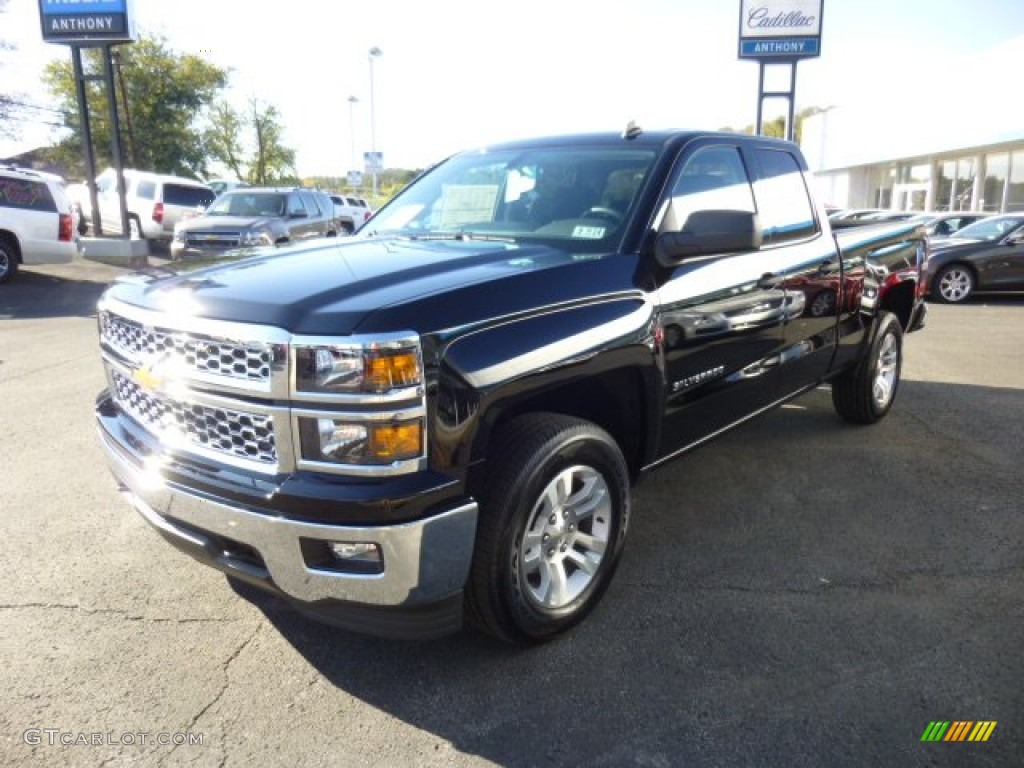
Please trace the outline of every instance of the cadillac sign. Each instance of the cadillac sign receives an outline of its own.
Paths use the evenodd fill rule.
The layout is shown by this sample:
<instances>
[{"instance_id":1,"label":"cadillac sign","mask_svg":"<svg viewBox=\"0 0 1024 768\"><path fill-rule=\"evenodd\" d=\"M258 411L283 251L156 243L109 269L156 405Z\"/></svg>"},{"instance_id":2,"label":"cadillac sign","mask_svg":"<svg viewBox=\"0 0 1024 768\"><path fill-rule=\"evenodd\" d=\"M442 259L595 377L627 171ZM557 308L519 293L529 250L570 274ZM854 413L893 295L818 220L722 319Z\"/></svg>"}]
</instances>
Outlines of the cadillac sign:
<instances>
[{"instance_id":1,"label":"cadillac sign","mask_svg":"<svg viewBox=\"0 0 1024 768\"><path fill-rule=\"evenodd\" d=\"M740 19L739 58L776 60L790 60L819 56L823 8L824 0L741 0Z\"/></svg>"},{"instance_id":2,"label":"cadillac sign","mask_svg":"<svg viewBox=\"0 0 1024 768\"><path fill-rule=\"evenodd\" d=\"M83 44L129 42L134 39L134 28L131 10L132 0L39 0L41 24L44 41L54 43Z\"/></svg>"}]
</instances>

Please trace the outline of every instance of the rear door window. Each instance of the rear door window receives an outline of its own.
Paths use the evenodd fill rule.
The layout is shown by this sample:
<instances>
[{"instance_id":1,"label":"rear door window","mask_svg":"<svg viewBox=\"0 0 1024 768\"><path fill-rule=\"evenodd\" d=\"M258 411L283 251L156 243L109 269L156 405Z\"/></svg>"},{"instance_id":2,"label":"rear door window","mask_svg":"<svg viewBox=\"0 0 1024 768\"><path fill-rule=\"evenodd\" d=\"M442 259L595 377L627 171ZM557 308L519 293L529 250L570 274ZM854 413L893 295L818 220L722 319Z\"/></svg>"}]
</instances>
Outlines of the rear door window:
<instances>
[{"instance_id":1,"label":"rear door window","mask_svg":"<svg viewBox=\"0 0 1024 768\"><path fill-rule=\"evenodd\" d=\"M211 189L171 183L166 183L164 187L163 202L166 204L187 207L208 206L213 201L215 194Z\"/></svg>"},{"instance_id":2,"label":"rear door window","mask_svg":"<svg viewBox=\"0 0 1024 768\"><path fill-rule=\"evenodd\" d=\"M0 205L12 208L50 212L57 212L56 204L46 184L36 181L0 176Z\"/></svg>"},{"instance_id":3,"label":"rear door window","mask_svg":"<svg viewBox=\"0 0 1024 768\"><path fill-rule=\"evenodd\" d=\"M156 194L156 183L152 181L141 180L137 182L137 188L135 193L138 197L149 200L154 199Z\"/></svg>"},{"instance_id":4,"label":"rear door window","mask_svg":"<svg viewBox=\"0 0 1024 768\"><path fill-rule=\"evenodd\" d=\"M818 227L811 201L799 163L792 154L784 150L757 148L753 152L757 168L758 178L754 185L754 192L763 229L763 241L765 245L805 239L817 233Z\"/></svg>"}]
</instances>

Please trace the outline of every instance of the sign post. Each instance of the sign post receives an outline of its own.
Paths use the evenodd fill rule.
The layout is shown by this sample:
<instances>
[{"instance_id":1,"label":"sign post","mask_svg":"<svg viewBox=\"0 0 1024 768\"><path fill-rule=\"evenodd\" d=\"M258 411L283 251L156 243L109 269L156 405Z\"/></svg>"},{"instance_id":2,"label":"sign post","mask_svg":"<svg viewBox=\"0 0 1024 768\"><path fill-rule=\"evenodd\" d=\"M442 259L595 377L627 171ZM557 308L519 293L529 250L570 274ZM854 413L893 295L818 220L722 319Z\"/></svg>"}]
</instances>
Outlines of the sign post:
<instances>
[{"instance_id":1,"label":"sign post","mask_svg":"<svg viewBox=\"0 0 1024 768\"><path fill-rule=\"evenodd\" d=\"M94 234L103 234L95 185L95 156L92 140L86 85L87 80L102 79L106 84L110 109L112 157L117 177L122 232L125 238L131 238L126 208L120 133L120 124L114 88L111 50L113 45L133 42L136 36L132 8L133 0L38 0L43 42L65 44L71 47L90 201ZM102 47L104 71L102 76L84 73L81 49L90 47Z\"/></svg>"},{"instance_id":2,"label":"sign post","mask_svg":"<svg viewBox=\"0 0 1024 768\"><path fill-rule=\"evenodd\" d=\"M797 65L800 59L820 56L822 21L824 0L740 0L739 58L758 60L760 69L756 130L760 135L763 128L763 104L766 98L786 98L788 102L787 137L791 142L795 137L795 98ZM789 67L789 90L765 91L765 73L768 66Z\"/></svg>"}]
</instances>

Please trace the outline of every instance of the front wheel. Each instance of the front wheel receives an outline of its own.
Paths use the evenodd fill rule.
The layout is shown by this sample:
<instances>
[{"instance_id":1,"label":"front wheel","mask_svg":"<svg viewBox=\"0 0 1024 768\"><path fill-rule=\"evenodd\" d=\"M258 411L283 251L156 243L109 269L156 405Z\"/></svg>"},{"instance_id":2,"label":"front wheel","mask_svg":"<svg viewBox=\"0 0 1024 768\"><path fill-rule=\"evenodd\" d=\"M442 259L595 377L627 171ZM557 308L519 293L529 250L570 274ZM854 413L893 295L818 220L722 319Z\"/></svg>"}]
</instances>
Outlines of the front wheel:
<instances>
[{"instance_id":1,"label":"front wheel","mask_svg":"<svg viewBox=\"0 0 1024 768\"><path fill-rule=\"evenodd\" d=\"M943 302L950 303L959 303L967 300L973 293L975 286L975 280L974 275L970 269L960 264L952 264L940 270L935 276L933 286L933 297Z\"/></svg>"},{"instance_id":2,"label":"front wheel","mask_svg":"<svg viewBox=\"0 0 1024 768\"><path fill-rule=\"evenodd\" d=\"M840 416L850 422L860 424L872 424L883 418L889 411L894 401L900 378L902 359L902 329L896 316L885 311L875 320L866 354L857 366L836 378L832 383L832 396L834 407Z\"/></svg>"},{"instance_id":3,"label":"front wheel","mask_svg":"<svg viewBox=\"0 0 1024 768\"><path fill-rule=\"evenodd\" d=\"M476 551L467 590L467 616L478 628L503 639L522 644L542 642L554 638L584 619L595 607L610 582L623 548L630 512L629 478L625 460L611 435L590 422L555 414L532 414L510 423L497 438L490 462L494 465L481 495Z\"/></svg>"}]
</instances>

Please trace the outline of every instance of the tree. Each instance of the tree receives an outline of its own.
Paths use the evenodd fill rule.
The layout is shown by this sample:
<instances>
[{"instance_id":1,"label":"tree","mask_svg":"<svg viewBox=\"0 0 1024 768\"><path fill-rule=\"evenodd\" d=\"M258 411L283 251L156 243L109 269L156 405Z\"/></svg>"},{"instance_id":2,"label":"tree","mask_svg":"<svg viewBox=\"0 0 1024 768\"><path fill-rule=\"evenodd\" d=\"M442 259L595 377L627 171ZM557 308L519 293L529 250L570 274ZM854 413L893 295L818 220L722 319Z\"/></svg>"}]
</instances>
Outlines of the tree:
<instances>
[{"instance_id":1,"label":"tree","mask_svg":"<svg viewBox=\"0 0 1024 768\"><path fill-rule=\"evenodd\" d=\"M786 138L786 116L779 115L773 119L765 119L763 125L763 135L776 138ZM794 141L799 144L801 140L803 124L805 118L821 112L821 108L812 106L801 110L795 114L794 121L795 125L794 136ZM748 134L754 134L756 129L754 125L748 125L740 132ZM724 127L724 131L733 131L732 127Z\"/></svg>"},{"instance_id":2,"label":"tree","mask_svg":"<svg viewBox=\"0 0 1024 768\"><path fill-rule=\"evenodd\" d=\"M217 103L210 112L210 125L205 134L207 150L212 158L221 162L239 178L257 186L287 183L294 183L297 179L295 171L295 151L283 144L283 129L277 108L252 98L245 113L240 113L224 102Z\"/></svg>"},{"instance_id":3,"label":"tree","mask_svg":"<svg viewBox=\"0 0 1024 768\"><path fill-rule=\"evenodd\" d=\"M14 104L13 93L0 92L0 136L9 136L13 135L13 129L10 118ZM14 50L14 45L6 40L0 38L0 51L9 51ZM6 12L7 0L0 0L0 15Z\"/></svg>"},{"instance_id":4,"label":"tree","mask_svg":"<svg viewBox=\"0 0 1024 768\"><path fill-rule=\"evenodd\" d=\"M119 76L115 80L115 91L122 120L123 146L131 149L130 161L133 166L158 172L198 176L206 175L208 156L200 126L214 100L227 83L228 72L197 56L173 52L163 38L142 35L136 43L117 47ZM52 95L68 116L65 121L72 135L61 142L58 153L67 165L81 169L81 138L72 65L69 60L50 62L45 70L44 79ZM86 86L97 165L112 164L108 93L103 82L87 81ZM102 73L102 49L91 48L84 51L83 66L87 73Z\"/></svg>"},{"instance_id":5,"label":"tree","mask_svg":"<svg viewBox=\"0 0 1024 768\"><path fill-rule=\"evenodd\" d=\"M210 125L205 134L206 148L211 158L222 163L240 180L246 175L242 168L247 164L244 158L245 151L242 145L242 132L245 127L243 118L227 102L221 101L213 105L210 111Z\"/></svg>"}]
</instances>

